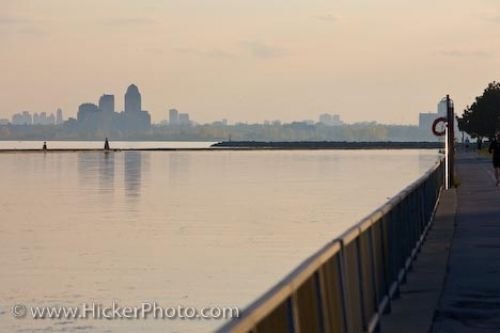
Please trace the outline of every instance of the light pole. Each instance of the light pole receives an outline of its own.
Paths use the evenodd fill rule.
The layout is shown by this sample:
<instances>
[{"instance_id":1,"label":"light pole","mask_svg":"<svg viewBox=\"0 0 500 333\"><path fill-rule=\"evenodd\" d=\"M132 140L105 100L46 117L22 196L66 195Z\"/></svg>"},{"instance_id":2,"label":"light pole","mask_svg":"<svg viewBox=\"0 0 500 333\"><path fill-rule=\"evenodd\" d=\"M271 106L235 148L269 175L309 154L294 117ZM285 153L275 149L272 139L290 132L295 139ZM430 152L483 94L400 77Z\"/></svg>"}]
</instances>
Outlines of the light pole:
<instances>
[{"instance_id":1,"label":"light pole","mask_svg":"<svg viewBox=\"0 0 500 333\"><path fill-rule=\"evenodd\" d=\"M454 105L452 100L451 100L449 95L446 96L447 112L447 126L446 130L447 136L446 134L447 146L447 154L448 166L447 164L448 177L447 181L449 186L454 186L454 159L455 155L454 142L455 138L454 129Z\"/></svg>"}]
</instances>

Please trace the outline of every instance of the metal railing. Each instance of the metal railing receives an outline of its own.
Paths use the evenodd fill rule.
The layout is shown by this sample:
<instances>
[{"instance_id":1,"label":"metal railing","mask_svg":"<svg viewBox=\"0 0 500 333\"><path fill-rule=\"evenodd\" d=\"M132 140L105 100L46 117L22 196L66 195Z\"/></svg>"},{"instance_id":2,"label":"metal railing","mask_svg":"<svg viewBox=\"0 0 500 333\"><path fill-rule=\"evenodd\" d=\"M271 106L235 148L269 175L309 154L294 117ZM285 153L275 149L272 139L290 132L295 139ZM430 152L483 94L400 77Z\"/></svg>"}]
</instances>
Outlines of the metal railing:
<instances>
[{"instance_id":1,"label":"metal railing","mask_svg":"<svg viewBox=\"0 0 500 333\"><path fill-rule=\"evenodd\" d=\"M315 332L334 333L346 333L377 332L380 327L380 318L383 313L390 312L391 300L398 297L400 285L405 282L406 276L430 226L438 202L444 179L444 164L441 160L428 172L381 207L348 230L338 238L332 241L306 260L280 282L241 313L241 317L228 323L218 330L219 333L247 332L252 333L311 333Z\"/></svg>"}]
</instances>

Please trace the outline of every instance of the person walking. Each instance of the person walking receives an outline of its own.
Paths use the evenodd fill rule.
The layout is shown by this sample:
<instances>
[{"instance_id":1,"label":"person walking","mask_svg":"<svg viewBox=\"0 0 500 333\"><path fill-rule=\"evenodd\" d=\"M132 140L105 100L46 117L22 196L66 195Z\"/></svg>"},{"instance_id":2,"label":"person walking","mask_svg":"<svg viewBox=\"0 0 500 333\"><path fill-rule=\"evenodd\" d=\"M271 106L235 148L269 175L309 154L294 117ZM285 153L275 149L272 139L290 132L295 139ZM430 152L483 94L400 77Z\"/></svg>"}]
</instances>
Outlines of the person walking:
<instances>
[{"instance_id":1,"label":"person walking","mask_svg":"<svg viewBox=\"0 0 500 333\"><path fill-rule=\"evenodd\" d=\"M500 186L500 132L496 134L496 138L491 141L489 148L489 153L492 154L492 160L495 173L496 185L496 186Z\"/></svg>"},{"instance_id":2,"label":"person walking","mask_svg":"<svg viewBox=\"0 0 500 333\"><path fill-rule=\"evenodd\" d=\"M110 147L109 142L107 136L105 139L104 149L105 151L109 151L110 149Z\"/></svg>"},{"instance_id":3,"label":"person walking","mask_svg":"<svg viewBox=\"0 0 500 333\"><path fill-rule=\"evenodd\" d=\"M47 151L47 144L48 143L44 142L42 148L43 151Z\"/></svg>"}]
</instances>

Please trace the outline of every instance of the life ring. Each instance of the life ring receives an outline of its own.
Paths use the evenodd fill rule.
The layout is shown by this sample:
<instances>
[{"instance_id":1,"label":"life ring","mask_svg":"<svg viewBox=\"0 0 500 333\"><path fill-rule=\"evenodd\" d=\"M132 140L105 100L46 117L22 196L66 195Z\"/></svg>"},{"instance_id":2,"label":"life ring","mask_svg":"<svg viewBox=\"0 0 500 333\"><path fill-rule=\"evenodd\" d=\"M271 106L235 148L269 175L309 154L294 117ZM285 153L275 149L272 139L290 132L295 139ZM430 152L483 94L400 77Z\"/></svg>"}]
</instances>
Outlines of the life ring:
<instances>
[{"instance_id":1,"label":"life ring","mask_svg":"<svg viewBox=\"0 0 500 333\"><path fill-rule=\"evenodd\" d=\"M438 117L440 118L435 119L432 125L432 131L435 136L441 136L445 135L445 129L441 130L443 131L438 131L437 128L438 124L442 122L445 123L447 123L447 118L443 117Z\"/></svg>"}]
</instances>

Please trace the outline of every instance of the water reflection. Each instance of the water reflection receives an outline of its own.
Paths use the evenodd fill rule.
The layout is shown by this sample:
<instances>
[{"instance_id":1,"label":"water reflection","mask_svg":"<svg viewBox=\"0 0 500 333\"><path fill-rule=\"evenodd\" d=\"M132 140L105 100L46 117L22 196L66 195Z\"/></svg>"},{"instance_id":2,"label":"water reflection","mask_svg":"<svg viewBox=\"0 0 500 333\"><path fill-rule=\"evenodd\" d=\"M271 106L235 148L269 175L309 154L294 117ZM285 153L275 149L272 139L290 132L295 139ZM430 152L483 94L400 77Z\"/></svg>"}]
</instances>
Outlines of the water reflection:
<instances>
[{"instance_id":1,"label":"water reflection","mask_svg":"<svg viewBox=\"0 0 500 333\"><path fill-rule=\"evenodd\" d=\"M142 152L138 151L126 151L124 154L124 172L125 190L127 197L139 197L140 193L141 186L142 166Z\"/></svg>"},{"instance_id":2,"label":"water reflection","mask_svg":"<svg viewBox=\"0 0 500 333\"><path fill-rule=\"evenodd\" d=\"M97 154L95 153L80 152L78 155L78 174L81 185L84 186L94 185L96 181L97 164Z\"/></svg>"},{"instance_id":3,"label":"water reflection","mask_svg":"<svg viewBox=\"0 0 500 333\"><path fill-rule=\"evenodd\" d=\"M105 152L99 160L99 188L100 192L105 193L113 192L114 188L115 158L115 154L111 152Z\"/></svg>"}]
</instances>

